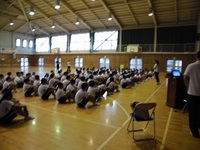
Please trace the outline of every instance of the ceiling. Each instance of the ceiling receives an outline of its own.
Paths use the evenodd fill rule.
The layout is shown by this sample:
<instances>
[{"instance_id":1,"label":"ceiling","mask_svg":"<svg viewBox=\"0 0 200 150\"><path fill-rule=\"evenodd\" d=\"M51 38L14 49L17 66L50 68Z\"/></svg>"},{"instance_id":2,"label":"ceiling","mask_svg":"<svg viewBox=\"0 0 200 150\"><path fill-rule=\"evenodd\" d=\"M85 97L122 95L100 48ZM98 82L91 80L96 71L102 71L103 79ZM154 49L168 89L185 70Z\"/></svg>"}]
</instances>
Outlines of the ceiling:
<instances>
[{"instance_id":1,"label":"ceiling","mask_svg":"<svg viewBox=\"0 0 200 150\"><path fill-rule=\"evenodd\" d=\"M161 27L178 26L195 25L200 24L197 19L200 18L200 0L59 0L60 8L59 10L54 8L56 0L0 0L0 31L6 31L14 33L19 33L27 35L37 36L48 35L48 36L60 34L68 34L84 32L91 31L113 30L114 29L121 30L143 28L156 27L154 26ZM30 17L29 12L31 7L34 8L35 15L31 16ZM153 16L148 16L149 10L153 10L154 14ZM108 21L108 16L112 16L112 20ZM81 24L77 25L74 23L78 20ZM14 21L14 25L10 25L10 21ZM37 30L32 31L33 27ZM55 25L55 28L52 28L52 25Z\"/></svg>"}]
</instances>

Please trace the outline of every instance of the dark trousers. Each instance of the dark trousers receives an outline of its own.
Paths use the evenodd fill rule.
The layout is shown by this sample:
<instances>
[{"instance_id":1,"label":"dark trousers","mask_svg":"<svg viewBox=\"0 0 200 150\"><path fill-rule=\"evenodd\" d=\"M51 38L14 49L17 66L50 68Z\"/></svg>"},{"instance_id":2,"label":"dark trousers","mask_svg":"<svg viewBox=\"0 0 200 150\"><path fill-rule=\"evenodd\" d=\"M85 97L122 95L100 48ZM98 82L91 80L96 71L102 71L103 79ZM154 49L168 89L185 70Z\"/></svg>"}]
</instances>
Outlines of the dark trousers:
<instances>
[{"instance_id":1,"label":"dark trousers","mask_svg":"<svg viewBox=\"0 0 200 150\"><path fill-rule=\"evenodd\" d=\"M199 135L199 133L198 129L200 126L200 96L196 96L188 95L188 103L189 119L189 125L190 129L194 136L195 135Z\"/></svg>"},{"instance_id":2,"label":"dark trousers","mask_svg":"<svg viewBox=\"0 0 200 150\"><path fill-rule=\"evenodd\" d=\"M159 72L155 72L155 74L156 82L159 83L160 82L159 77Z\"/></svg>"},{"instance_id":3,"label":"dark trousers","mask_svg":"<svg viewBox=\"0 0 200 150\"><path fill-rule=\"evenodd\" d=\"M83 98L83 99L80 103L76 104L79 106L77 107L83 107L81 108L85 107L85 106L89 101L89 99L87 98Z\"/></svg>"}]
</instances>

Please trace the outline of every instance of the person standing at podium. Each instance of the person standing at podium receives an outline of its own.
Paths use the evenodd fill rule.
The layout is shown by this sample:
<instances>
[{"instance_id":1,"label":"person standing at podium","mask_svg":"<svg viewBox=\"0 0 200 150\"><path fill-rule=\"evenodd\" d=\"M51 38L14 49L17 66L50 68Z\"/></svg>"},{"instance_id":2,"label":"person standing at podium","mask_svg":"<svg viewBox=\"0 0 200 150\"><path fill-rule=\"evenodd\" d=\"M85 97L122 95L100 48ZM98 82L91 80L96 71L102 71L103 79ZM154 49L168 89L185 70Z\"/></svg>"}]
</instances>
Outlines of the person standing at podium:
<instances>
[{"instance_id":1,"label":"person standing at podium","mask_svg":"<svg viewBox=\"0 0 200 150\"><path fill-rule=\"evenodd\" d=\"M153 68L154 70L155 78L158 86L160 84L159 75L159 61L157 60L155 60L155 63Z\"/></svg>"},{"instance_id":2,"label":"person standing at podium","mask_svg":"<svg viewBox=\"0 0 200 150\"><path fill-rule=\"evenodd\" d=\"M200 136L198 128L200 128L200 51L198 51L196 55L197 61L188 65L184 73L184 81L186 88L188 97L187 101L188 101L189 121L189 127L192 134L194 138L200 138Z\"/></svg>"}]
</instances>

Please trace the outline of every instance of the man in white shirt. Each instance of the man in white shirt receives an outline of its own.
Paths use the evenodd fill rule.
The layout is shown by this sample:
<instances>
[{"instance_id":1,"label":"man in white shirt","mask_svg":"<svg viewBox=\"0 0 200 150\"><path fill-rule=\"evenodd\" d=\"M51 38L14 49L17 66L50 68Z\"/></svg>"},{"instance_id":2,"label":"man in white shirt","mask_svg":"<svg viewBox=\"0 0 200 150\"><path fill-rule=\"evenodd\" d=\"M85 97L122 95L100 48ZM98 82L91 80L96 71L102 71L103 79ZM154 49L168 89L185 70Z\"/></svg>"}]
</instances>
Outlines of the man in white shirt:
<instances>
[{"instance_id":1,"label":"man in white shirt","mask_svg":"<svg viewBox=\"0 0 200 150\"><path fill-rule=\"evenodd\" d=\"M198 51L196 55L197 61L188 65L184 73L184 81L186 88L188 96L188 102L189 120L189 124L190 130L193 136L194 137L199 138L200 136L198 128L200 128L200 51Z\"/></svg>"}]
</instances>

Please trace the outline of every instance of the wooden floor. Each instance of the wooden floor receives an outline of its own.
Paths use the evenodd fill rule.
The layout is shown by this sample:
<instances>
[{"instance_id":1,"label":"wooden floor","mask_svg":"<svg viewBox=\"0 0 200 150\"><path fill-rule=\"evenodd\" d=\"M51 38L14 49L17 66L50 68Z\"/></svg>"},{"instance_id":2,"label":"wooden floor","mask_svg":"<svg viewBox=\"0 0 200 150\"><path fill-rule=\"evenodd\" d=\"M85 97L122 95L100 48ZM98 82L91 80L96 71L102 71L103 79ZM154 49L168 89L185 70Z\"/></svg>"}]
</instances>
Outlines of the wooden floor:
<instances>
[{"instance_id":1,"label":"wooden floor","mask_svg":"<svg viewBox=\"0 0 200 150\"><path fill-rule=\"evenodd\" d=\"M34 120L24 121L22 117L17 117L12 125L6 127L4 126L0 126L0 150L78 150L82 149L89 150L112 150L153 150L157 149L174 150L200 150L200 139L193 138L190 134L188 126L188 112L182 113L181 110L176 110L166 105L167 86L166 85L165 73L160 73L161 82L160 86L155 84L155 77L137 85L131 89L120 89L121 91L101 100L100 106L90 107L83 109L77 108L76 104L57 104L55 100L43 101L38 97L33 97L25 98L21 88L19 93L14 93L14 97L18 99L23 103L27 105L31 115L36 117ZM151 141L134 142L132 139L132 134L126 131L129 119L129 113L131 112L130 103L134 101L147 102L157 102L156 115L156 139ZM36 68L32 67L25 70L22 69L25 73L34 71L42 76L46 72L50 72L51 68ZM20 70L20 68L0 68L0 73L6 73L11 70L15 76L15 72ZM151 133L152 127L150 123L150 129L146 131L146 134ZM142 136L140 133L138 137Z\"/></svg>"}]
</instances>

